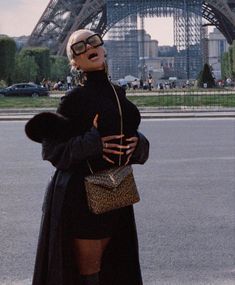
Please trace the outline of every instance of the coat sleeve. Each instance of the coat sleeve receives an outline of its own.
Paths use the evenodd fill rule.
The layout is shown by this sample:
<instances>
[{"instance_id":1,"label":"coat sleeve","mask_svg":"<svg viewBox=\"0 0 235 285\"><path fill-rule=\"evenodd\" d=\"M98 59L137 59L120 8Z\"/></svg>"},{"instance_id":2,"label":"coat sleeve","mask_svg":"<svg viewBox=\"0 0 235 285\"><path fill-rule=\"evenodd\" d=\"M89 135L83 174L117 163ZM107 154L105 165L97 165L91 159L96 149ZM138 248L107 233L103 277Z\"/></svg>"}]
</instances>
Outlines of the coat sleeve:
<instances>
[{"instance_id":1,"label":"coat sleeve","mask_svg":"<svg viewBox=\"0 0 235 285\"><path fill-rule=\"evenodd\" d=\"M141 132L137 132L139 140L136 148L130 160L129 164L144 164L147 160L149 156L149 149L150 145L148 140L147 139Z\"/></svg>"},{"instance_id":2,"label":"coat sleeve","mask_svg":"<svg viewBox=\"0 0 235 285\"><path fill-rule=\"evenodd\" d=\"M101 138L99 133L96 128L93 127L83 135L72 136L71 138L65 141L53 140L47 139L43 140L42 145L42 158L49 161L58 169L62 170L66 170L70 169L73 165L81 162L88 159L93 158L102 157L103 148ZM75 105L79 108L78 104L74 104L74 100L76 100L79 95L67 94L66 96L62 97L62 99L57 112L58 113L65 117L70 118L75 112L79 112L79 110L75 110Z\"/></svg>"},{"instance_id":3,"label":"coat sleeve","mask_svg":"<svg viewBox=\"0 0 235 285\"><path fill-rule=\"evenodd\" d=\"M72 166L82 161L87 159L94 158L102 156L103 149L101 139L99 133L95 128L91 128L91 130L87 132L82 136L77 136L72 138L66 142L61 142L49 140L43 140L42 145L42 156L43 160L47 160L51 162L53 166L54 166L58 169L63 170L68 170Z\"/></svg>"}]
</instances>

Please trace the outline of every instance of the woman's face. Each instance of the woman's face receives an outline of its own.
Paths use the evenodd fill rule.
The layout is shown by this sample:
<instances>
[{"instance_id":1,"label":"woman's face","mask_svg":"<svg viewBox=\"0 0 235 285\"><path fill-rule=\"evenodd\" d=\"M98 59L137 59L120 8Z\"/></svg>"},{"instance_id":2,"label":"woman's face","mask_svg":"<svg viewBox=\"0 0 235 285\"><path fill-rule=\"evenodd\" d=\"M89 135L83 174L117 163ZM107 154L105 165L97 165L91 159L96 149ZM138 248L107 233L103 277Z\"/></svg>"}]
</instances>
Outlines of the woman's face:
<instances>
[{"instance_id":1,"label":"woman's face","mask_svg":"<svg viewBox=\"0 0 235 285\"><path fill-rule=\"evenodd\" d=\"M74 64L77 68L87 72L88 71L93 71L100 70L104 69L104 63L105 59L104 52L104 48L101 46L96 47L92 47L90 44L86 43L86 51L83 53L77 56L75 54L74 59ZM91 31L82 31L77 37L75 42L84 41L86 42L87 38L95 34Z\"/></svg>"}]
</instances>

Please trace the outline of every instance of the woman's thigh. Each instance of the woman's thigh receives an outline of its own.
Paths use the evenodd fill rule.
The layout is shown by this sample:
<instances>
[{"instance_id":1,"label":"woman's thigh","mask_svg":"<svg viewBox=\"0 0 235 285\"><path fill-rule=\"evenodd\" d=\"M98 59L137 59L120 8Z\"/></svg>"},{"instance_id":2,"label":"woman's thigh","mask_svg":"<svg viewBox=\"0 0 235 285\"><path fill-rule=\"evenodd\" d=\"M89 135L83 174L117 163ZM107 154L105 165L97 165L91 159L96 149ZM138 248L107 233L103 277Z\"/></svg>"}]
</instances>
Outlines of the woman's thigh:
<instances>
[{"instance_id":1,"label":"woman's thigh","mask_svg":"<svg viewBox=\"0 0 235 285\"><path fill-rule=\"evenodd\" d=\"M110 238L106 238L97 240L79 239L74 239L74 246L76 262L80 272L80 274L87 275L95 273L100 271L103 253L110 240Z\"/></svg>"}]
</instances>

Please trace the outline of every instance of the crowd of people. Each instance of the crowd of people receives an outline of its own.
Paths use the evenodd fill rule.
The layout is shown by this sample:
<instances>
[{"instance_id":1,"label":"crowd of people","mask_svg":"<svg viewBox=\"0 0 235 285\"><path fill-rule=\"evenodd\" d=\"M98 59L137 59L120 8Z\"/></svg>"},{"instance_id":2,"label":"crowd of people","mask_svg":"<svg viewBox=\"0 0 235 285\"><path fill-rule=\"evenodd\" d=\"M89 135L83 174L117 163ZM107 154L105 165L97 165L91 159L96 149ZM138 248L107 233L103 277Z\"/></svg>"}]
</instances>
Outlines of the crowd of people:
<instances>
[{"instance_id":1,"label":"crowd of people","mask_svg":"<svg viewBox=\"0 0 235 285\"><path fill-rule=\"evenodd\" d=\"M69 90L73 88L73 87L77 85L75 81L75 78L68 74L65 80L58 79L58 80L54 82L48 79L44 78L41 83L41 85L49 90L49 91L54 90L58 91L59 90Z\"/></svg>"},{"instance_id":2,"label":"crowd of people","mask_svg":"<svg viewBox=\"0 0 235 285\"><path fill-rule=\"evenodd\" d=\"M155 81L150 73L145 80L136 78L132 81L128 81L123 78L116 81L111 80L113 79L109 75L109 80L114 83L120 86L126 90L144 90L148 91L157 90L173 89L178 88L187 88L194 87L196 83L188 80L185 81L181 80L159 80ZM65 79L59 79L54 82L47 79L43 79L41 83L42 86L47 88L50 91L54 90L57 91L64 91L69 90L76 86L83 86L87 79L86 77L86 73L80 71L75 75L70 75L69 73ZM235 86L231 79L226 80L220 80L216 83L217 87ZM206 86L203 88L207 88Z\"/></svg>"}]
</instances>

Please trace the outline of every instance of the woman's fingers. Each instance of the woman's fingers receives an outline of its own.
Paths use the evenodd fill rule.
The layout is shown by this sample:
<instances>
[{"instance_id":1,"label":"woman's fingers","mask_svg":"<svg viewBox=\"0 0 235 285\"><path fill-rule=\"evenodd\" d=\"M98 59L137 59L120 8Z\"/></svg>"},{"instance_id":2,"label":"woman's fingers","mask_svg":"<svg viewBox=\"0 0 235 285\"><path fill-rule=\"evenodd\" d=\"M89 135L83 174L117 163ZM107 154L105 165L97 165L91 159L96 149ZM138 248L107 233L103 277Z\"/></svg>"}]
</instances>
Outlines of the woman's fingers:
<instances>
[{"instance_id":1,"label":"woman's fingers","mask_svg":"<svg viewBox=\"0 0 235 285\"><path fill-rule=\"evenodd\" d=\"M125 164L125 165L129 165L128 164L132 155L131 153L127 158L127 160Z\"/></svg>"},{"instance_id":2,"label":"woman's fingers","mask_svg":"<svg viewBox=\"0 0 235 285\"><path fill-rule=\"evenodd\" d=\"M103 145L104 149L115 149L113 148L122 149L129 149L129 146L122 145L113 143L107 143L103 142Z\"/></svg>"},{"instance_id":3,"label":"woman's fingers","mask_svg":"<svg viewBox=\"0 0 235 285\"><path fill-rule=\"evenodd\" d=\"M132 154L135 150L135 148L130 148L126 153L126 155Z\"/></svg>"},{"instance_id":4,"label":"woman's fingers","mask_svg":"<svg viewBox=\"0 0 235 285\"><path fill-rule=\"evenodd\" d=\"M128 145L129 147L127 151L126 152L127 155L134 152L137 145L137 143L133 143Z\"/></svg>"},{"instance_id":5,"label":"woman's fingers","mask_svg":"<svg viewBox=\"0 0 235 285\"><path fill-rule=\"evenodd\" d=\"M126 141L135 142L137 143L138 141L138 137L129 137L131 138L126 138Z\"/></svg>"},{"instance_id":6,"label":"woman's fingers","mask_svg":"<svg viewBox=\"0 0 235 285\"><path fill-rule=\"evenodd\" d=\"M122 155L126 154L128 156L126 164L128 164L133 153L134 152L138 142L138 137L131 137L124 140L129 143L127 144L129 145L122 145L110 142L109 141L122 138L125 135L112 135L110 136L102 137L103 149L103 154L104 152L103 158L107 161L111 163L115 163L106 155L111 154L118 155Z\"/></svg>"},{"instance_id":7,"label":"woman's fingers","mask_svg":"<svg viewBox=\"0 0 235 285\"><path fill-rule=\"evenodd\" d=\"M132 155L135 150L136 147L138 143L138 137L130 137L132 138L128 138L125 140L131 143L128 144L129 148L126 153L127 155L131 154Z\"/></svg>"},{"instance_id":8,"label":"woman's fingers","mask_svg":"<svg viewBox=\"0 0 235 285\"><path fill-rule=\"evenodd\" d=\"M101 156L104 158L102 159L104 159L110 163L115 164L115 162L107 157L106 155Z\"/></svg>"},{"instance_id":9,"label":"woman's fingers","mask_svg":"<svg viewBox=\"0 0 235 285\"><path fill-rule=\"evenodd\" d=\"M106 153L110 154L123 155L124 153L124 152L111 149L103 149L103 152Z\"/></svg>"},{"instance_id":10,"label":"woman's fingers","mask_svg":"<svg viewBox=\"0 0 235 285\"><path fill-rule=\"evenodd\" d=\"M111 154L122 155L125 153L120 150L128 149L129 147L127 146L114 143L108 141L115 139L119 139L124 136L122 135L112 135L110 136L102 137L101 140L102 140L103 148L103 152Z\"/></svg>"},{"instance_id":11,"label":"woman's fingers","mask_svg":"<svg viewBox=\"0 0 235 285\"><path fill-rule=\"evenodd\" d=\"M93 120L93 125L97 130L98 126L98 116L100 115L96 114Z\"/></svg>"},{"instance_id":12,"label":"woman's fingers","mask_svg":"<svg viewBox=\"0 0 235 285\"><path fill-rule=\"evenodd\" d=\"M102 137L102 141L105 142L116 139L119 139L125 136L123 135L112 135L110 136Z\"/></svg>"}]
</instances>

